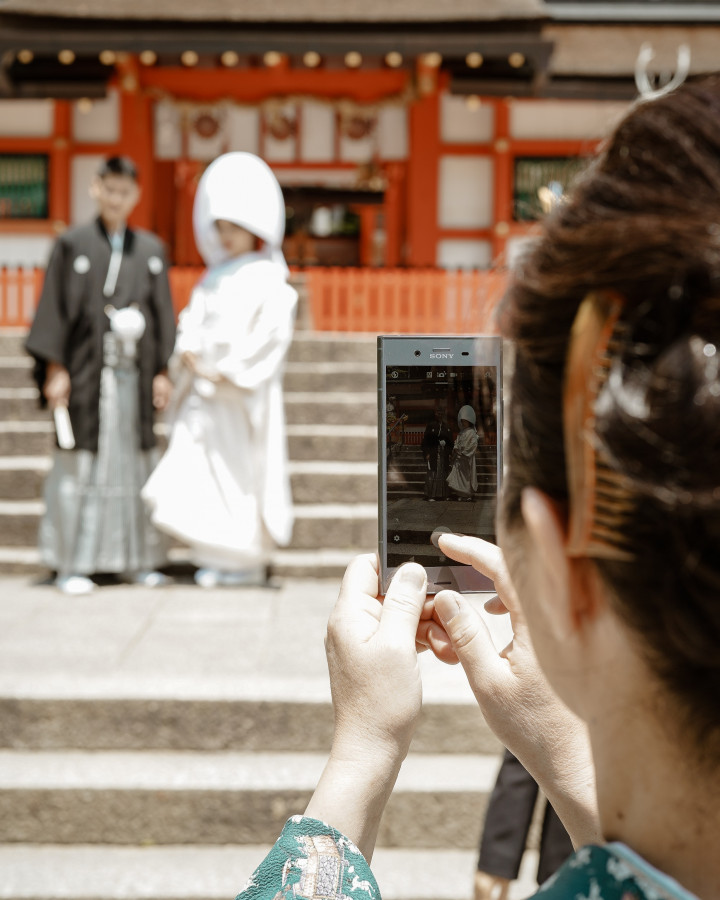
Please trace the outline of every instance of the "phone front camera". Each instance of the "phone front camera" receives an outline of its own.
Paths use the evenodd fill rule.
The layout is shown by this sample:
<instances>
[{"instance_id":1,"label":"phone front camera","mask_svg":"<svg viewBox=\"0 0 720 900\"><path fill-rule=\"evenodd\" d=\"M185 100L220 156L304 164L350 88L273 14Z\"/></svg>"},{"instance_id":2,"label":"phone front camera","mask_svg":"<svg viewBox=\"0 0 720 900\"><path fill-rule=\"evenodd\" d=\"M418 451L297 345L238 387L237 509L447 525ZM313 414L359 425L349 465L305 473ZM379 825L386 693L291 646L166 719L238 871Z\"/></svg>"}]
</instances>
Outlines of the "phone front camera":
<instances>
[{"instance_id":1,"label":"phone front camera","mask_svg":"<svg viewBox=\"0 0 720 900\"><path fill-rule=\"evenodd\" d=\"M415 350L414 353L415 357L420 357L421 355L421 351L419 350Z\"/></svg>"}]
</instances>

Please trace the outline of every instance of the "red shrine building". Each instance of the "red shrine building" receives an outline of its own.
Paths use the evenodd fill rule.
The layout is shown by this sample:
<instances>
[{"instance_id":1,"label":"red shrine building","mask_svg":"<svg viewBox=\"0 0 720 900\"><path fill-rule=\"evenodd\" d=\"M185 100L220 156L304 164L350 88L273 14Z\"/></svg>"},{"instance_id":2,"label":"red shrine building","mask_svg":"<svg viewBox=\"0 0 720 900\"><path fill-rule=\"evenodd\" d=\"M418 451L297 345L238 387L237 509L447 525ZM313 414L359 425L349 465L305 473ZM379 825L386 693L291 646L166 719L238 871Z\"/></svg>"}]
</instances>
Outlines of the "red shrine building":
<instances>
[{"instance_id":1,"label":"red shrine building","mask_svg":"<svg viewBox=\"0 0 720 900\"><path fill-rule=\"evenodd\" d=\"M270 163L284 190L287 212L286 256L291 266L312 268L482 270L502 266L617 118L637 96L636 69L643 44L651 45L651 73L667 79L678 68L680 45L688 47L690 76L715 69L720 55L720 9L714 3L504 0L183 0L5 0L0 6L0 266L43 267L54 235L94 214L87 185L103 156L129 154L139 164L143 193L133 223L160 233L177 268L202 264L192 238L191 214L195 185L206 164L224 151L247 149Z\"/></svg>"}]
</instances>

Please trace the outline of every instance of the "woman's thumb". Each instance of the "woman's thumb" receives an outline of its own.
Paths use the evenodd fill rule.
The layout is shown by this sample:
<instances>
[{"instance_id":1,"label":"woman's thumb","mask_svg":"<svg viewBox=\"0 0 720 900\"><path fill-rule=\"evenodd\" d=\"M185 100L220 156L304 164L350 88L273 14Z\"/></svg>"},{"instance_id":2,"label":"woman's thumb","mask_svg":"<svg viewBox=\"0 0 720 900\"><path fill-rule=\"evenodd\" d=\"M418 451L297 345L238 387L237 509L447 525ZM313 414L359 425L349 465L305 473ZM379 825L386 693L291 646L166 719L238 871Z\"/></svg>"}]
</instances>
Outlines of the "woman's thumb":
<instances>
[{"instance_id":1,"label":"woman's thumb","mask_svg":"<svg viewBox=\"0 0 720 900\"><path fill-rule=\"evenodd\" d=\"M436 614L446 632L456 654L466 673L471 686L476 694L484 689L498 672L501 662L487 627L478 612L464 596L453 591L445 590L436 595L434 605Z\"/></svg>"}]
</instances>

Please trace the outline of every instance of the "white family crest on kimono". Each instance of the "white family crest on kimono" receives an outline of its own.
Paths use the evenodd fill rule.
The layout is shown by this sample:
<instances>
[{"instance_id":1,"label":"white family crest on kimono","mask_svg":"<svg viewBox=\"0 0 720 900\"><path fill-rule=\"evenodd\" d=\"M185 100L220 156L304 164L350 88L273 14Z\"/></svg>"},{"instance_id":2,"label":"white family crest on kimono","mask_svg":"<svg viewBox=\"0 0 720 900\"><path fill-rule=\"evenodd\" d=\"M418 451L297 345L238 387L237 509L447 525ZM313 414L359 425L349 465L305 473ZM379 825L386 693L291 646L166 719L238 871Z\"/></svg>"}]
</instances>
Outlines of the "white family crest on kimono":
<instances>
[{"instance_id":1,"label":"white family crest on kimono","mask_svg":"<svg viewBox=\"0 0 720 900\"><path fill-rule=\"evenodd\" d=\"M196 240L210 266L180 317L174 357L191 354L197 362L197 372L182 366L178 376L171 419L172 431L168 450L142 492L151 507L153 523L189 544L194 563L224 573L250 570L265 562L273 544L286 545L291 537L293 518L288 469L282 386L283 363L292 337L297 294L286 282L288 272L280 250L285 218L281 191L270 169L255 156L240 153L223 156L209 167L199 184L194 213ZM226 260L214 226L220 219L241 225L266 241L264 250ZM274 231L269 224L268 209L274 209Z\"/></svg>"}]
</instances>

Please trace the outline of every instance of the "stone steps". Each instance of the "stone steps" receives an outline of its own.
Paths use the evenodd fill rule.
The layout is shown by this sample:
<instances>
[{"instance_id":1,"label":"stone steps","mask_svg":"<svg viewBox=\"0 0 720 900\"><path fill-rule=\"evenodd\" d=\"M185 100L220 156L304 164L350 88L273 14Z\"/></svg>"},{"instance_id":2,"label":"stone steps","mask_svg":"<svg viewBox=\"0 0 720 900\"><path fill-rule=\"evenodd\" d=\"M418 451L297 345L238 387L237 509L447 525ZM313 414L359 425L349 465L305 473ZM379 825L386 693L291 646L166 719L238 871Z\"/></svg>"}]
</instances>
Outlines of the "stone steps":
<instances>
[{"instance_id":1,"label":"stone steps","mask_svg":"<svg viewBox=\"0 0 720 900\"><path fill-rule=\"evenodd\" d=\"M291 580L274 590L204 591L182 583L161 591L119 585L89 597L60 597L50 588L8 578L0 600L0 808L0 898L8 900L213 900L233 897L266 853L287 816L302 811L325 761L331 734L332 716L322 640L327 615L337 593L337 582ZM500 760L500 747L481 718L461 670L421 654L424 704L416 735L382 825L373 867L386 900L469 900L483 810ZM482 612L482 597L470 599L482 613L499 647L507 641L507 622ZM528 895L533 885L529 880L512 900Z\"/></svg>"},{"instance_id":2,"label":"stone steps","mask_svg":"<svg viewBox=\"0 0 720 900\"><path fill-rule=\"evenodd\" d=\"M361 503L371 503L377 500L377 464L370 461L346 462L334 460L312 460L292 460L289 465L293 497L295 504L325 502L330 503L341 502L351 497ZM15 456L11 457L0 457L0 497L4 500L31 500L42 496L43 483L51 464L50 456Z\"/></svg>"},{"instance_id":3,"label":"stone steps","mask_svg":"<svg viewBox=\"0 0 720 900\"><path fill-rule=\"evenodd\" d=\"M103 844L272 844L287 818L305 808L327 760L326 753L264 753L164 751L87 752L79 751L0 751L0 843ZM377 844L402 848L471 849L476 845L478 826L499 766L498 756L452 754L452 763L446 755L410 755L404 764L382 821Z\"/></svg>"},{"instance_id":4,"label":"stone steps","mask_svg":"<svg viewBox=\"0 0 720 900\"><path fill-rule=\"evenodd\" d=\"M0 719L3 723L0 739L0 748L19 750L65 750L80 746L87 750L155 750L288 752L301 745L306 752L327 752L330 748L333 723L331 706L328 702L293 700L286 698L240 698L114 697L105 694L95 697L65 696L0 696ZM472 705L426 702L411 746L414 753L497 753L502 748Z\"/></svg>"},{"instance_id":5,"label":"stone steps","mask_svg":"<svg viewBox=\"0 0 720 900\"><path fill-rule=\"evenodd\" d=\"M376 394L371 391L356 392L339 390L323 392L292 390L284 393L286 422L291 425L304 424L343 425L349 423L373 426L377 423ZM49 421L49 412L38 405L36 387L2 387L0 391L0 421Z\"/></svg>"},{"instance_id":6,"label":"stone steps","mask_svg":"<svg viewBox=\"0 0 720 900\"><path fill-rule=\"evenodd\" d=\"M296 329L288 355L288 363L301 362L340 362L345 363L356 362L375 365L377 357L376 342L374 336L343 333L319 332L307 331ZM27 333L25 329L4 328L0 332L0 357L25 357L24 344Z\"/></svg>"},{"instance_id":7,"label":"stone steps","mask_svg":"<svg viewBox=\"0 0 720 900\"><path fill-rule=\"evenodd\" d=\"M376 386L376 370L374 364L358 361L310 361L306 362L289 362L285 367L284 390L327 392L340 391L373 391ZM35 383L32 377L33 360L27 356L0 356L0 387L4 389L21 388L35 388Z\"/></svg>"},{"instance_id":8,"label":"stone steps","mask_svg":"<svg viewBox=\"0 0 720 900\"><path fill-rule=\"evenodd\" d=\"M377 505L372 503L320 503L298 504L295 508L295 523L289 549L310 550L321 548L364 548L369 552L375 547L377 540ZM0 500L0 540L5 547L27 547L35 543L38 526L45 507L41 499Z\"/></svg>"},{"instance_id":9,"label":"stone steps","mask_svg":"<svg viewBox=\"0 0 720 900\"><path fill-rule=\"evenodd\" d=\"M289 456L291 460L331 460L368 461L377 459L377 425L348 424L336 425L312 425L288 425L287 430ZM50 453L55 445L53 425L47 417L43 420L33 421L0 420L0 458L15 455L25 455L32 456ZM164 434L164 428L157 429Z\"/></svg>"},{"instance_id":10,"label":"stone steps","mask_svg":"<svg viewBox=\"0 0 720 900\"><path fill-rule=\"evenodd\" d=\"M375 549L377 429L374 338L297 333L290 350L285 380L291 477L298 522L292 547L273 554L276 590L198 590L191 582L186 549L172 550L174 585L164 590L112 585L86 598L60 597L51 587L7 579L0 612L0 900L231 900L266 853L288 815L302 811L325 761L332 731L332 715L322 641L327 614L337 592L337 577L356 552ZM423 653L424 707L412 747L383 823L373 867L386 900L446 900L470 897L480 823L502 750L480 716L459 667L445 667ZM41 487L54 441L48 413L39 413L19 333L0 333L0 571L39 572L35 533L42 508ZM331 576L334 582L308 581L307 576Z\"/></svg>"},{"instance_id":11,"label":"stone steps","mask_svg":"<svg viewBox=\"0 0 720 900\"><path fill-rule=\"evenodd\" d=\"M93 845L70 846L17 844L0 846L0 899L5 900L126 900L232 900L269 850L269 846L200 846L188 851L188 846L136 847ZM404 850L378 847L373 858L372 866L385 900L470 900L476 854L468 850ZM527 896L535 887L529 875L522 883L513 885L509 900Z\"/></svg>"},{"instance_id":12,"label":"stone steps","mask_svg":"<svg viewBox=\"0 0 720 900\"><path fill-rule=\"evenodd\" d=\"M292 577L313 577L321 579L340 578L349 563L359 552L357 548L303 550L277 549L270 555L270 575L283 578ZM0 546L0 574L34 576L44 579L50 577L47 570L41 563L39 553L35 546ZM188 583L192 582L191 573L194 569L190 562L189 550L183 547L172 547L169 553L169 564L166 569L173 583Z\"/></svg>"}]
</instances>

